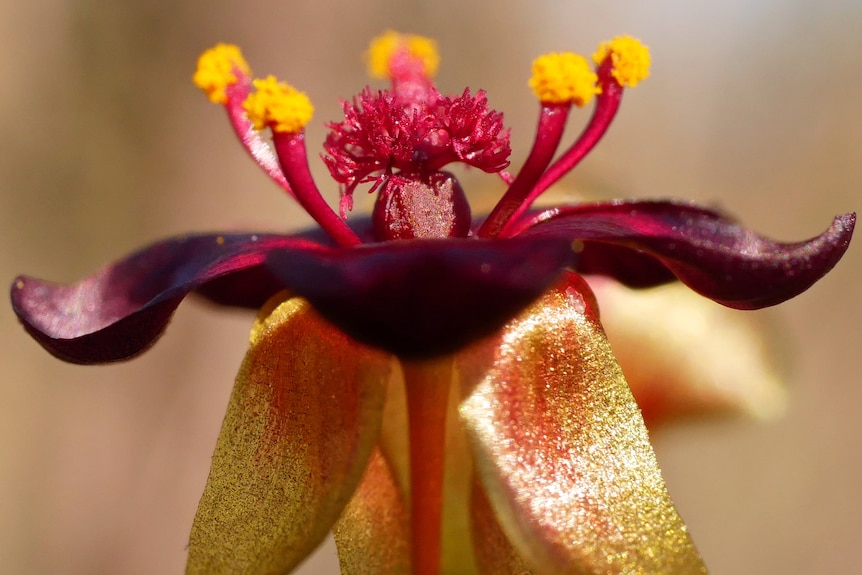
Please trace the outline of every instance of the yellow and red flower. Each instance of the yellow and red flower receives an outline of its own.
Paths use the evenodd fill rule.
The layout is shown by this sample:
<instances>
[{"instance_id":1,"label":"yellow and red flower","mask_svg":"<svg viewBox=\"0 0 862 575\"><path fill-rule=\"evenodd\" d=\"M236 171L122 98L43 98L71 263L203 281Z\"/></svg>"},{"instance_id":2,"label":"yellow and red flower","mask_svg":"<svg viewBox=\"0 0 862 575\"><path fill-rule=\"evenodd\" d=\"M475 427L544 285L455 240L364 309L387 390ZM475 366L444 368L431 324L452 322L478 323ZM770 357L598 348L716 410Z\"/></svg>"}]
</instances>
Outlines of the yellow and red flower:
<instances>
[{"instance_id":1,"label":"yellow and red flower","mask_svg":"<svg viewBox=\"0 0 862 575\"><path fill-rule=\"evenodd\" d=\"M256 81L236 46L220 45L202 55L194 80L214 102L221 104L244 147L269 176L310 214L320 227L297 235L221 234L186 236L158 242L74 284L60 285L20 276L12 286L12 304L27 331L55 356L78 364L125 360L147 349L160 335L180 301L191 292L226 305L261 308L230 404L191 536L188 571L192 573L286 573L296 566L334 529L344 572L433 574L454 571L490 573L702 573L704 567L666 491L639 410L603 332L593 292L579 274L602 275L637 289L678 281L728 308L751 309L777 304L807 289L837 263L849 244L856 215L840 215L821 236L787 245L757 235L717 212L673 200L582 203L532 211L531 204L596 146L617 112L624 90L648 76L649 53L637 40L622 36L599 46L592 68L583 56L551 53L536 60L530 84L541 102L535 145L518 174L508 175L509 133L482 91L442 96L431 80L439 62L431 40L388 32L372 44L368 63L373 74L391 79L391 90L365 91L344 106L344 120L330 125L323 159L342 191L339 215L323 198L309 172L304 130L314 111L305 94L271 77ZM475 218L457 178L442 168L458 162L501 176L508 189L488 216ZM580 137L554 161L570 110L596 101L593 115ZM378 195L371 217L348 219L354 192L365 183ZM272 149L259 131L270 128Z\"/></svg>"}]
</instances>

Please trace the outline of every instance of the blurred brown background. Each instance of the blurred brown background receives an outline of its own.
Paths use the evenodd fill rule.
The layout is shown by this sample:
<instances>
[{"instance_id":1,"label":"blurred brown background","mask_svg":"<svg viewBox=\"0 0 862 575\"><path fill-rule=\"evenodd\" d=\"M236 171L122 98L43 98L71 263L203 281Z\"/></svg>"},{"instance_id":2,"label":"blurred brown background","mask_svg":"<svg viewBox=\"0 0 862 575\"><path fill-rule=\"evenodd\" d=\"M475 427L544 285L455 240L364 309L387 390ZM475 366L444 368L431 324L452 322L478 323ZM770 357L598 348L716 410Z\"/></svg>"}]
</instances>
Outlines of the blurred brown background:
<instances>
[{"instance_id":1,"label":"blurred brown background","mask_svg":"<svg viewBox=\"0 0 862 575\"><path fill-rule=\"evenodd\" d=\"M325 121L339 118L338 98L350 97L367 82L360 56L371 36L389 27L438 37L443 59L439 81L444 92L486 88L493 106L505 111L519 163L530 144L537 107L525 84L533 56L558 49L590 53L598 41L623 32L639 37L652 47L654 77L628 95L615 127L572 180L604 196L681 197L721 206L768 235L786 240L802 239L823 231L835 213L862 209L862 4L851 0L694 3L681 0L644 2L552 1L352 1L182 2L114 0L0 0L2 92L0 90L0 277L9 283L17 272L71 282L143 243L184 231L238 228L294 229L310 223L245 157L223 117L189 82L198 54L218 40L239 43L258 74L275 73L309 93L318 110L308 135L311 149L320 149ZM194 301L182 306L166 336L151 352L131 363L103 368L68 366L46 355L18 326L7 304L0 306L2 377L0 381L0 564L5 574L128 574L181 573L187 536L232 382L243 353L250 315L214 312ZM713 574L852 573L862 560L862 419L859 375L861 254L859 237L837 269L805 295L766 314L787 343L792 403L788 416L774 424L714 422L674 429L657 437L658 453L673 496ZM330 550L307 570L317 574L335 565ZM465 180L467 190L487 180Z\"/></svg>"}]
</instances>

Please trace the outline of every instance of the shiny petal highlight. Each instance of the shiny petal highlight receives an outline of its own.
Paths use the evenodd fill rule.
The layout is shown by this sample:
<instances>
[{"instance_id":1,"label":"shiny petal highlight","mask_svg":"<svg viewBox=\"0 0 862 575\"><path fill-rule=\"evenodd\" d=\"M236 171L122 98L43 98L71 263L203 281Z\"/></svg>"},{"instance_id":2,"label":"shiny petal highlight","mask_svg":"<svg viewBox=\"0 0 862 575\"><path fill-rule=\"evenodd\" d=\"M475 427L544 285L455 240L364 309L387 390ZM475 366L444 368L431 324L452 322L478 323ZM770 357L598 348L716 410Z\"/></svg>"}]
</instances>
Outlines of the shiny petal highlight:
<instances>
[{"instance_id":1,"label":"shiny petal highlight","mask_svg":"<svg viewBox=\"0 0 862 575\"><path fill-rule=\"evenodd\" d=\"M251 335L251 345L239 373L213 459L212 467L191 534L187 574L253 574L288 573L324 539L357 487L377 439L392 358L357 343L320 318L303 299L293 298L263 310Z\"/></svg>"},{"instance_id":2,"label":"shiny petal highlight","mask_svg":"<svg viewBox=\"0 0 862 575\"><path fill-rule=\"evenodd\" d=\"M569 573L705 573L705 568L667 493L639 411L592 308L582 293L590 290L581 278L570 273L561 283L495 335L475 344L459 355L463 381L473 382L460 411L472 442L478 474L502 528L515 549L538 574Z\"/></svg>"}]
</instances>

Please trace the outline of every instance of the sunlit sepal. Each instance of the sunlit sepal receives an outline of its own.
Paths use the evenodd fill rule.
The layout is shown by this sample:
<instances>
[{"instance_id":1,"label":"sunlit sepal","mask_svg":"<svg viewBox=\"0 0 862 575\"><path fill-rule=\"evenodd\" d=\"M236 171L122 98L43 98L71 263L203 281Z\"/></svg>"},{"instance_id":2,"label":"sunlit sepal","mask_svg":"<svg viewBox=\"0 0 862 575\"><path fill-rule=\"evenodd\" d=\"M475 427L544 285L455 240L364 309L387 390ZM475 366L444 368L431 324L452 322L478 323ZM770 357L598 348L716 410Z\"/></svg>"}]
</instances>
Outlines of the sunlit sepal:
<instances>
[{"instance_id":1,"label":"sunlit sepal","mask_svg":"<svg viewBox=\"0 0 862 575\"><path fill-rule=\"evenodd\" d=\"M373 453L359 486L333 529L341 568L341 575L411 575L409 518L402 493L399 488L392 468L379 449Z\"/></svg>"},{"instance_id":2,"label":"sunlit sepal","mask_svg":"<svg viewBox=\"0 0 862 575\"><path fill-rule=\"evenodd\" d=\"M212 467L191 534L187 572L197 574L251 574L288 573L324 539L357 487L376 442L391 363L390 356L358 344L320 318L303 299L293 298L265 306L251 334L251 345L239 373L213 459Z\"/></svg>"},{"instance_id":3,"label":"sunlit sepal","mask_svg":"<svg viewBox=\"0 0 862 575\"><path fill-rule=\"evenodd\" d=\"M739 414L765 420L781 414L786 404L786 395L772 349L767 348L765 334L757 328L753 318L715 304L678 284L635 290L609 279L595 277L589 279L600 303L602 324L645 419L650 427L679 419L698 416Z\"/></svg>"},{"instance_id":4,"label":"sunlit sepal","mask_svg":"<svg viewBox=\"0 0 862 575\"><path fill-rule=\"evenodd\" d=\"M460 410L474 450L477 472L504 532L516 550L537 573L705 573L705 568L669 498L639 411L592 308L581 292L589 289L580 277L568 273L561 283L495 335L460 353L462 376L473 383Z\"/></svg>"}]
</instances>

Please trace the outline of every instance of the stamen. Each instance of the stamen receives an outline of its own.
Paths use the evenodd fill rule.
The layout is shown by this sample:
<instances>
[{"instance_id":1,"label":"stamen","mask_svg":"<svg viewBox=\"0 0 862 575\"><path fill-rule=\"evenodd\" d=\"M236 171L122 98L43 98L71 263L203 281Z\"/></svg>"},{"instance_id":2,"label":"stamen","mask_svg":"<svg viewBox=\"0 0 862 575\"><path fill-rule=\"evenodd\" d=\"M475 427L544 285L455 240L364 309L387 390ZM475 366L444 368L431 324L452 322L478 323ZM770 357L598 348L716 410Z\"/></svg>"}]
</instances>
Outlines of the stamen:
<instances>
[{"instance_id":1,"label":"stamen","mask_svg":"<svg viewBox=\"0 0 862 575\"><path fill-rule=\"evenodd\" d=\"M600 91L597 85L598 76L591 70L587 61L583 56L567 52L547 54L536 59L533 64L533 75L528 83L542 104L541 114L533 147L524 165L506 192L478 231L479 237L495 237L500 234L508 222L520 212L533 194L533 190L553 158L563 133L571 105L584 106Z\"/></svg>"},{"instance_id":2,"label":"stamen","mask_svg":"<svg viewBox=\"0 0 862 575\"><path fill-rule=\"evenodd\" d=\"M438 101L439 95L431 79L436 72L439 60L435 42L427 38L411 35L403 35L393 31L389 31L373 40L366 55L371 76L391 79L393 93L398 103L411 111L422 111L422 107L433 105Z\"/></svg>"},{"instance_id":3,"label":"stamen","mask_svg":"<svg viewBox=\"0 0 862 575\"><path fill-rule=\"evenodd\" d=\"M295 134L301 132L313 116L313 107L306 94L285 83L280 83L273 75L263 79L256 79L252 82L257 92L248 95L243 105L255 129L260 130L268 126L276 133L291 133Z\"/></svg>"},{"instance_id":4,"label":"stamen","mask_svg":"<svg viewBox=\"0 0 862 575\"><path fill-rule=\"evenodd\" d=\"M409 58L422 64L423 74L427 77L433 77L436 73L439 66L439 57L436 42L431 39L417 35L401 34L392 30L388 30L383 34L373 39L366 54L369 75L375 78L384 79L391 79L393 75L392 64L395 57L402 52L407 54Z\"/></svg>"},{"instance_id":5,"label":"stamen","mask_svg":"<svg viewBox=\"0 0 862 575\"><path fill-rule=\"evenodd\" d=\"M353 246L361 243L356 235L325 201L314 183L308 164L304 128L313 115L313 108L307 96L289 85L278 81L274 76L256 80L252 83L257 91L246 98L243 106L252 125L259 130L269 126L273 134L273 142L281 169L296 199L306 211L335 241L344 246Z\"/></svg>"},{"instance_id":6,"label":"stamen","mask_svg":"<svg viewBox=\"0 0 862 575\"><path fill-rule=\"evenodd\" d=\"M269 145L254 128L247 117L243 104L249 93L251 86L251 70L237 46L225 44L219 44L201 55L192 81L208 95L210 100L225 107L231 126L247 152L269 177L289 195L295 197Z\"/></svg>"},{"instance_id":7,"label":"stamen","mask_svg":"<svg viewBox=\"0 0 862 575\"><path fill-rule=\"evenodd\" d=\"M494 208L477 232L478 237L497 237L511 218L517 214L550 163L559 145L571 107L569 104L544 104L541 109L536 135L533 146L527 159L507 191Z\"/></svg>"},{"instance_id":8,"label":"stamen","mask_svg":"<svg viewBox=\"0 0 862 575\"><path fill-rule=\"evenodd\" d=\"M221 43L205 51L199 58L197 68L192 81L203 91L213 103L225 104L227 100L226 88L241 82L251 76L251 69L243 57L239 48L234 45Z\"/></svg>"},{"instance_id":9,"label":"stamen","mask_svg":"<svg viewBox=\"0 0 862 575\"><path fill-rule=\"evenodd\" d=\"M610 41L603 42L593 56L596 65L600 65L610 57L612 70L611 75L622 87L634 87L641 81L647 78L651 61L648 48L637 39L627 36L619 36Z\"/></svg>"},{"instance_id":10,"label":"stamen","mask_svg":"<svg viewBox=\"0 0 862 575\"><path fill-rule=\"evenodd\" d=\"M576 166L594 147L604 135L619 109L625 86L633 86L648 77L650 60L647 47L634 38L628 37L618 37L611 41L601 44L593 59L599 62L596 72L598 77L598 93L593 114L583 132L570 148L548 168L500 228L499 237L512 237L521 227L518 221L540 195Z\"/></svg>"},{"instance_id":11,"label":"stamen","mask_svg":"<svg viewBox=\"0 0 862 575\"><path fill-rule=\"evenodd\" d=\"M586 59L582 56L570 52L547 54L539 57L533 63L533 76L528 83L542 103L573 103L581 108L589 103L598 92L597 83L598 78Z\"/></svg>"}]
</instances>

